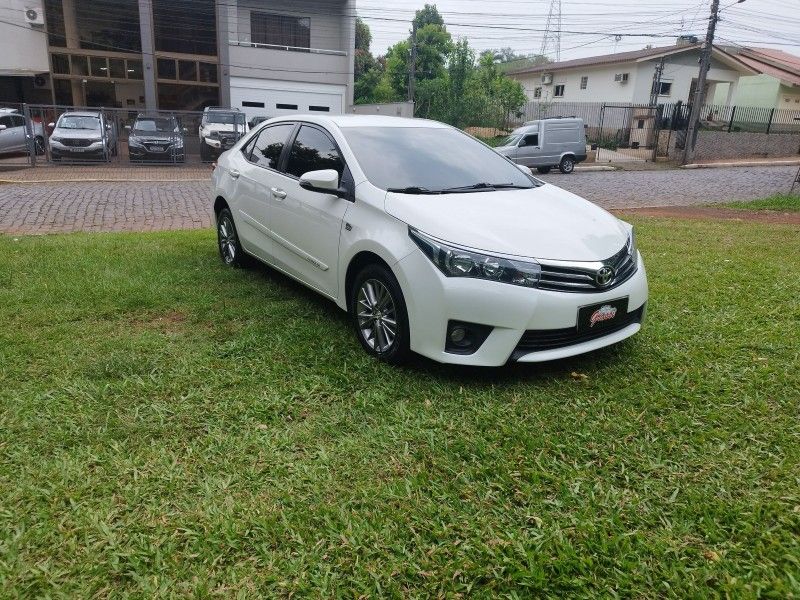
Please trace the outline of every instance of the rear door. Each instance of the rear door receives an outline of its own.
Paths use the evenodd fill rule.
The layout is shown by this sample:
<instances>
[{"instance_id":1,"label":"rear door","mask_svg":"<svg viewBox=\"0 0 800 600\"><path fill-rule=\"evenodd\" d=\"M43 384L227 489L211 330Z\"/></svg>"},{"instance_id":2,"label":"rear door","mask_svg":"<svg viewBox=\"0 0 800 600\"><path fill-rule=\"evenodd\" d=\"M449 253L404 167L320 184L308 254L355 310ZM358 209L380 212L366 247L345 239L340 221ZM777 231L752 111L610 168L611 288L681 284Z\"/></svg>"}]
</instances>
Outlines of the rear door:
<instances>
[{"instance_id":1,"label":"rear door","mask_svg":"<svg viewBox=\"0 0 800 600\"><path fill-rule=\"evenodd\" d=\"M339 241L343 219L349 205L348 201L333 195L309 191L300 187L299 178L306 172L325 169L335 169L339 174L340 182L346 166L337 145L326 131L320 126L303 123L297 130L286 160L285 173L278 176L279 180L271 190L267 218L274 235L276 262L287 271L316 289L333 298L338 297L338 276L337 272Z\"/></svg>"},{"instance_id":2,"label":"rear door","mask_svg":"<svg viewBox=\"0 0 800 600\"><path fill-rule=\"evenodd\" d=\"M235 180L235 189L234 194L237 214L235 218L239 231L240 238L246 250L268 262L272 259L274 247L268 213L272 190L279 184L283 177L278 171L287 141L295 127L295 123L288 122L267 126L259 132L253 142L249 144L231 160L231 171L227 176Z\"/></svg>"},{"instance_id":3,"label":"rear door","mask_svg":"<svg viewBox=\"0 0 800 600\"><path fill-rule=\"evenodd\" d=\"M17 152L25 150L25 123L23 117L15 115L5 115L0 117L0 125L4 125L5 129L0 130L0 152Z\"/></svg>"}]
</instances>

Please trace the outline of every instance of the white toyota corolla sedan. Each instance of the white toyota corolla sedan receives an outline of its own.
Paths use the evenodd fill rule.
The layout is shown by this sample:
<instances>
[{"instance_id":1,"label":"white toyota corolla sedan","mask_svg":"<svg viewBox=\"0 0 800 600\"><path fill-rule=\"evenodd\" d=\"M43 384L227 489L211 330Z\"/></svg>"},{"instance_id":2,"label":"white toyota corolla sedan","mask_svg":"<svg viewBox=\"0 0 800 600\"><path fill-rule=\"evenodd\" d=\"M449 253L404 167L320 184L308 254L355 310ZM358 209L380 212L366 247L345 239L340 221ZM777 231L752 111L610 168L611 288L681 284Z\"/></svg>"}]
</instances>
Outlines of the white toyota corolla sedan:
<instances>
[{"instance_id":1,"label":"white toyota corolla sedan","mask_svg":"<svg viewBox=\"0 0 800 600\"><path fill-rule=\"evenodd\" d=\"M220 254L226 265L240 265L249 254L326 296L349 313L359 342L370 355L397 364L413 351L440 362L497 367L510 361L537 362L577 355L618 342L639 332L644 317L648 292L646 273L631 226L582 198L541 181L474 138L450 126L431 121L393 117L348 115L283 117L265 122L220 157L213 174L213 194Z\"/></svg>"}]
</instances>

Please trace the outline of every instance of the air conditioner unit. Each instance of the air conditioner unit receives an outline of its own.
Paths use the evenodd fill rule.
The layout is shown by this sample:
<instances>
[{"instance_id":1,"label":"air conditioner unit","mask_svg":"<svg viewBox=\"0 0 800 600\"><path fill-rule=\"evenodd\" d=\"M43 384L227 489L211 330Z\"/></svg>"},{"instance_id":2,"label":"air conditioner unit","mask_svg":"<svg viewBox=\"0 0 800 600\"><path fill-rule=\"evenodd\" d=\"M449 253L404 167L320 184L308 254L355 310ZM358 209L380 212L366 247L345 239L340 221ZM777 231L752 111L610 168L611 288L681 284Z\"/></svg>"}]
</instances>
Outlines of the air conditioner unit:
<instances>
[{"instance_id":1,"label":"air conditioner unit","mask_svg":"<svg viewBox=\"0 0 800 600\"><path fill-rule=\"evenodd\" d=\"M44 25L44 17L43 10L41 6L25 6L24 10L25 22L31 25Z\"/></svg>"},{"instance_id":2,"label":"air conditioner unit","mask_svg":"<svg viewBox=\"0 0 800 600\"><path fill-rule=\"evenodd\" d=\"M549 73L541 75L541 83L545 85L549 85L552 84L553 80L553 75Z\"/></svg>"},{"instance_id":3,"label":"air conditioner unit","mask_svg":"<svg viewBox=\"0 0 800 600\"><path fill-rule=\"evenodd\" d=\"M51 89L50 82L50 78L48 74L39 74L34 77L34 89Z\"/></svg>"},{"instance_id":4,"label":"air conditioner unit","mask_svg":"<svg viewBox=\"0 0 800 600\"><path fill-rule=\"evenodd\" d=\"M628 82L629 74L630 73L617 73L619 74L615 74L614 79L615 82L623 83L623 84Z\"/></svg>"}]
</instances>

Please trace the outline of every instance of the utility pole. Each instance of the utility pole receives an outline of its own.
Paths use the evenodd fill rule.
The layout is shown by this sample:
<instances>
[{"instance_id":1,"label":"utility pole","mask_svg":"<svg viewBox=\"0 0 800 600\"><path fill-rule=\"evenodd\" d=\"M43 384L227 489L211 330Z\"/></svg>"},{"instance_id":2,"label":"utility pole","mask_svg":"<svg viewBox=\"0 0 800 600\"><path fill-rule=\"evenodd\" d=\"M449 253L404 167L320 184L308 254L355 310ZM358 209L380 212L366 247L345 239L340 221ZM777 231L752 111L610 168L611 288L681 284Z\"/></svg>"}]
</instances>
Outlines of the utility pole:
<instances>
[{"instance_id":1,"label":"utility pole","mask_svg":"<svg viewBox=\"0 0 800 600\"><path fill-rule=\"evenodd\" d=\"M650 99L650 106L656 106L658 102L658 98L660 94L660 86L666 59L663 56L654 70L653 82Z\"/></svg>"},{"instance_id":2,"label":"utility pole","mask_svg":"<svg viewBox=\"0 0 800 600\"><path fill-rule=\"evenodd\" d=\"M412 24L412 30L410 54L409 75L408 94L409 92L409 102L414 102L415 98L416 63L417 57L417 24L415 20Z\"/></svg>"},{"instance_id":3,"label":"utility pole","mask_svg":"<svg viewBox=\"0 0 800 600\"><path fill-rule=\"evenodd\" d=\"M684 158L683 163L687 164L693 160L695 147L702 107L704 100L707 75L710 65L712 51L716 25L719 17L719 0L712 0L711 9L711 14L705 40L701 48L700 61L700 68L692 105L684 149Z\"/></svg>"}]
</instances>

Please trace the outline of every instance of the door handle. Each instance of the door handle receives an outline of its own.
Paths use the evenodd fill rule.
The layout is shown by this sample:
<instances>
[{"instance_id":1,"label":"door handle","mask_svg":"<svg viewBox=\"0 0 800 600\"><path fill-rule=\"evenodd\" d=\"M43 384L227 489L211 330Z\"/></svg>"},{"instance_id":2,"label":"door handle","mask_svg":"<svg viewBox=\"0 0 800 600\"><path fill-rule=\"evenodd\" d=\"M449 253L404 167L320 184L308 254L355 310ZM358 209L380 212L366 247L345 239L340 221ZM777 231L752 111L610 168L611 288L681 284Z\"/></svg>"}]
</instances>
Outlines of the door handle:
<instances>
[{"instance_id":1,"label":"door handle","mask_svg":"<svg viewBox=\"0 0 800 600\"><path fill-rule=\"evenodd\" d=\"M234 169L233 169L229 171L230 178L237 179L240 177L240 173L238 170Z\"/></svg>"},{"instance_id":2,"label":"door handle","mask_svg":"<svg viewBox=\"0 0 800 600\"><path fill-rule=\"evenodd\" d=\"M274 188L270 188L270 190L273 196L281 200L286 198L287 194L284 190L278 188L272 187Z\"/></svg>"}]
</instances>

